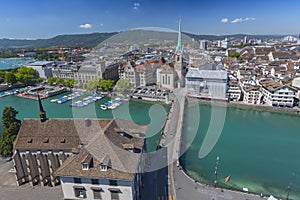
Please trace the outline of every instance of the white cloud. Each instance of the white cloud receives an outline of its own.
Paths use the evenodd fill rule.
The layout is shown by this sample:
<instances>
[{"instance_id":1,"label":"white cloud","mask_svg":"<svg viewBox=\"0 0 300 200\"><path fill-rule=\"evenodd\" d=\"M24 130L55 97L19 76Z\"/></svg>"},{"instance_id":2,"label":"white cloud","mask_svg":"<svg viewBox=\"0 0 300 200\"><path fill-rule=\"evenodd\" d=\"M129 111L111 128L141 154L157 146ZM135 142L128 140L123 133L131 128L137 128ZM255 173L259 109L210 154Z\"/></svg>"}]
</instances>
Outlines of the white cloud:
<instances>
[{"instance_id":1,"label":"white cloud","mask_svg":"<svg viewBox=\"0 0 300 200\"><path fill-rule=\"evenodd\" d=\"M227 23L228 22L228 18L222 18L221 21L221 23Z\"/></svg>"},{"instance_id":2,"label":"white cloud","mask_svg":"<svg viewBox=\"0 0 300 200\"><path fill-rule=\"evenodd\" d=\"M101 22L100 26L104 26L103 22L102 24Z\"/></svg>"},{"instance_id":3,"label":"white cloud","mask_svg":"<svg viewBox=\"0 0 300 200\"><path fill-rule=\"evenodd\" d=\"M137 2L133 4L133 8L134 10L138 10L139 6L140 8L140 3Z\"/></svg>"},{"instance_id":4,"label":"white cloud","mask_svg":"<svg viewBox=\"0 0 300 200\"><path fill-rule=\"evenodd\" d=\"M236 23L248 21L255 21L256 19L257 18L247 17L245 18L237 18L231 21L231 23Z\"/></svg>"},{"instance_id":5,"label":"white cloud","mask_svg":"<svg viewBox=\"0 0 300 200\"><path fill-rule=\"evenodd\" d=\"M235 23L242 22L244 20L241 18L237 18L233 20L232 19L231 23Z\"/></svg>"},{"instance_id":6,"label":"white cloud","mask_svg":"<svg viewBox=\"0 0 300 200\"><path fill-rule=\"evenodd\" d=\"M78 27L86 29L92 28L92 25L90 24L83 24Z\"/></svg>"},{"instance_id":7,"label":"white cloud","mask_svg":"<svg viewBox=\"0 0 300 200\"><path fill-rule=\"evenodd\" d=\"M248 18L248 17L243 20L245 21L255 21L257 19L255 18Z\"/></svg>"}]
</instances>

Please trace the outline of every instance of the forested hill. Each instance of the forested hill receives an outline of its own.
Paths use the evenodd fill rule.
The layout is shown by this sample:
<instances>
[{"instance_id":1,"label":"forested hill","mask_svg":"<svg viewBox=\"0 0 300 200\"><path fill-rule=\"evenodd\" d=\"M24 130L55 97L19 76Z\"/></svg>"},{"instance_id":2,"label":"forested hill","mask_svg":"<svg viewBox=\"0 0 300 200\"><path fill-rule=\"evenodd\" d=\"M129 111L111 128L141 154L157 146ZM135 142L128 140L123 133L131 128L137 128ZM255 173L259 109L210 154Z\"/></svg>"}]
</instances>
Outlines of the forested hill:
<instances>
[{"instance_id":1,"label":"forested hill","mask_svg":"<svg viewBox=\"0 0 300 200\"><path fill-rule=\"evenodd\" d=\"M118 34L119 32L104 33L79 34L69 35L59 35L52 38L46 39L27 40L25 39L0 39L0 49L27 48L38 48L61 47L78 47L76 46L85 47L94 47L112 36L116 35L117 33L120 37L115 36L118 38L123 38L120 36L128 36L122 39L124 40L128 40L128 38L132 38L137 39L132 36L127 34L138 31L126 31L121 33L124 34ZM227 37L229 39L241 39L247 36L243 34L227 35L222 35L218 36L214 35L200 35L188 33L183 33L196 41L205 39L206 40L221 40ZM246 35L250 38L262 38L260 39L275 38L281 37L283 36L267 35ZM164 33L163 35L168 35L173 34L175 39L177 40L177 32L173 32L169 34ZM143 34L150 32L154 37L153 31L144 31Z\"/></svg>"},{"instance_id":2,"label":"forested hill","mask_svg":"<svg viewBox=\"0 0 300 200\"><path fill-rule=\"evenodd\" d=\"M116 34L117 34L117 32L113 32L111 33L97 33L85 34L63 35L59 35L55 37L47 39L25 40L27 39L0 39L0 49L17 48L38 48L59 47L74 47L78 46L83 47L93 47L97 45L112 36Z\"/></svg>"}]
</instances>

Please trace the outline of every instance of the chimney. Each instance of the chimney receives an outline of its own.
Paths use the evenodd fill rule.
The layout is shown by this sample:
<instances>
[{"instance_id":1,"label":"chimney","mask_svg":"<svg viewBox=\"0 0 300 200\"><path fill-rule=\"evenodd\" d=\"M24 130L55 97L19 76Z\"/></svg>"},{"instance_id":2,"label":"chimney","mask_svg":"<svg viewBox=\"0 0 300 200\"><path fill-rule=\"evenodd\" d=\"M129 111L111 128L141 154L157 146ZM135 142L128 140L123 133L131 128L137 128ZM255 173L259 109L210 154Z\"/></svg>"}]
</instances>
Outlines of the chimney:
<instances>
[{"instance_id":1,"label":"chimney","mask_svg":"<svg viewBox=\"0 0 300 200\"><path fill-rule=\"evenodd\" d=\"M87 118L85 120L85 126L88 127L91 125L91 120Z\"/></svg>"}]
</instances>

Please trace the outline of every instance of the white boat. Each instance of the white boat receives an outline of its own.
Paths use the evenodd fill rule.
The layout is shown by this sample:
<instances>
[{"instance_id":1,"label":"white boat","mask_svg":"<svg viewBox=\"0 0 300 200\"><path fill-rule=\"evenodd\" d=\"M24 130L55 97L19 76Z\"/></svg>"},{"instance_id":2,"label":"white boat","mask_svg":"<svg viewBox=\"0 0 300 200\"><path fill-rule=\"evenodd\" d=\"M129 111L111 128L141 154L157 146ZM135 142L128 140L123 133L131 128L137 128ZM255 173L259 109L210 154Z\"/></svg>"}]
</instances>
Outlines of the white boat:
<instances>
[{"instance_id":1,"label":"white boat","mask_svg":"<svg viewBox=\"0 0 300 200\"><path fill-rule=\"evenodd\" d=\"M101 107L100 108L103 110L107 110L109 108L105 105L103 104L99 106Z\"/></svg>"},{"instance_id":2,"label":"white boat","mask_svg":"<svg viewBox=\"0 0 300 200\"><path fill-rule=\"evenodd\" d=\"M49 101L53 103L57 102L57 99L53 99L51 100Z\"/></svg>"},{"instance_id":3,"label":"white boat","mask_svg":"<svg viewBox=\"0 0 300 200\"><path fill-rule=\"evenodd\" d=\"M106 108L110 109L114 109L118 107L118 105L114 103L110 105Z\"/></svg>"}]
</instances>

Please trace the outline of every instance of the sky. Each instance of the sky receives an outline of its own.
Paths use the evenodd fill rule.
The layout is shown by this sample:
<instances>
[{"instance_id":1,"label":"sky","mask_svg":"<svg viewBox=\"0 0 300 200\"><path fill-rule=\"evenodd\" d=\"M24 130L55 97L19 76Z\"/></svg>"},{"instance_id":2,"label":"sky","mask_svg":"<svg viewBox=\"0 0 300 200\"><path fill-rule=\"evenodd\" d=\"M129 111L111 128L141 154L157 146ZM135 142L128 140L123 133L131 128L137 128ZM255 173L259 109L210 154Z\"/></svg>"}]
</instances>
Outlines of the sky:
<instances>
[{"instance_id":1,"label":"sky","mask_svg":"<svg viewBox=\"0 0 300 200\"><path fill-rule=\"evenodd\" d=\"M0 38L30 39L45 38L50 38L58 35L100 32L111 32L143 27L159 27L177 30L179 18L181 18L183 31L198 34L209 34L218 35L242 33L245 34L300 34L300 0L294 0L212 0L106 0L10 0L8 1L1 1L0 12Z\"/></svg>"}]
</instances>

